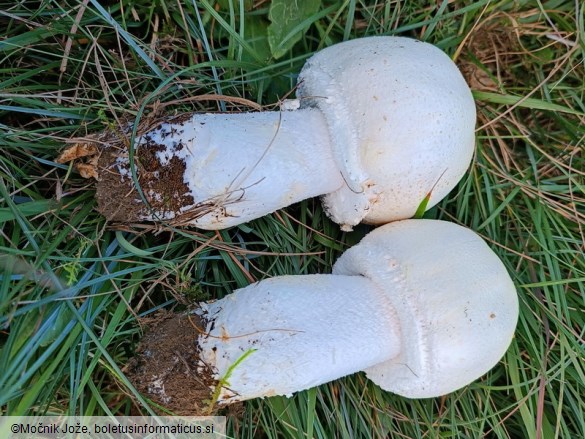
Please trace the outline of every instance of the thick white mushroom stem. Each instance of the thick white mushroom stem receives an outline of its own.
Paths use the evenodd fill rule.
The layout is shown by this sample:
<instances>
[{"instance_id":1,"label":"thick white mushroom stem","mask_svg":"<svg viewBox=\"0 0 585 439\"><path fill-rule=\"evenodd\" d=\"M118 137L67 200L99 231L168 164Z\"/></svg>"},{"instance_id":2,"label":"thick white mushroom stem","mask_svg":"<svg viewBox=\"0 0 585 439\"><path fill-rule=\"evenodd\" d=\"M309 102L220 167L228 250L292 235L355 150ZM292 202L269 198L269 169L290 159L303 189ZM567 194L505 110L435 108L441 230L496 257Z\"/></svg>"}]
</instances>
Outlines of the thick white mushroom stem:
<instances>
[{"instance_id":1,"label":"thick white mushroom stem","mask_svg":"<svg viewBox=\"0 0 585 439\"><path fill-rule=\"evenodd\" d=\"M230 114L195 114L189 119L178 122L161 124L157 128L138 138L136 144L137 150L148 148L155 150L159 174L164 173L164 168L179 163L175 158L184 163L183 178L186 192L193 201L180 207L184 213L200 205L205 206L204 214L191 220L191 224L203 229L217 229L244 223L301 200L335 191L343 185L343 178L333 159L326 122L321 112L317 108L291 111ZM153 213L142 216L144 220L171 219L177 215L173 210L155 209ZM153 191L145 194L156 204L156 200L170 195ZM125 164L117 160L118 170L123 173Z\"/></svg>"},{"instance_id":2,"label":"thick white mushroom stem","mask_svg":"<svg viewBox=\"0 0 585 439\"><path fill-rule=\"evenodd\" d=\"M206 336L201 336L199 342L202 360L216 371L216 380L223 380L219 402L224 403L275 395L289 395L294 392L322 384L396 357L400 350L400 335L395 311L380 289L373 282L362 276L324 275L286 276L265 280L239 290L228 297L202 307L203 316L208 322Z\"/></svg>"}]
</instances>

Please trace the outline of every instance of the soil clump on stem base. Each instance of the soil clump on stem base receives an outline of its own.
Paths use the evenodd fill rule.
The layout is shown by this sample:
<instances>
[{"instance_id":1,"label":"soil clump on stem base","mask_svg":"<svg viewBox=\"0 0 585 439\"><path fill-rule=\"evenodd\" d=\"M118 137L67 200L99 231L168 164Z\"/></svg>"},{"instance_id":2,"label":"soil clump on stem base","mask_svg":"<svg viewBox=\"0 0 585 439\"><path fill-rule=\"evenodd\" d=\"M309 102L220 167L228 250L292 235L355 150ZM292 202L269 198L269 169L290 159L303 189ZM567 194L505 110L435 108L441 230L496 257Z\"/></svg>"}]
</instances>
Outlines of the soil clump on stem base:
<instances>
[{"instance_id":1,"label":"soil clump on stem base","mask_svg":"<svg viewBox=\"0 0 585 439\"><path fill-rule=\"evenodd\" d=\"M197 340L201 330L205 329L205 322L195 315L179 314L164 312L142 322L146 324L145 334L138 347L136 354L127 367L126 375L139 392L176 415L189 416L200 416L213 415L216 411L216 407L211 407L213 390L217 383L211 377L211 371L200 361L197 345Z\"/></svg>"},{"instance_id":2,"label":"soil clump on stem base","mask_svg":"<svg viewBox=\"0 0 585 439\"><path fill-rule=\"evenodd\" d=\"M154 145L137 148L135 164L138 183L148 204L145 204L134 182L128 160L128 150L124 148L107 147L102 149L98 162L98 171L99 179L97 185L96 196L98 204L98 210L109 220L126 223L139 222L145 217L151 216L153 212L162 217L170 214L170 218L177 218L186 206L191 206L195 203L187 185L184 181L185 162L175 156L163 166L155 154L160 150Z\"/></svg>"}]
</instances>

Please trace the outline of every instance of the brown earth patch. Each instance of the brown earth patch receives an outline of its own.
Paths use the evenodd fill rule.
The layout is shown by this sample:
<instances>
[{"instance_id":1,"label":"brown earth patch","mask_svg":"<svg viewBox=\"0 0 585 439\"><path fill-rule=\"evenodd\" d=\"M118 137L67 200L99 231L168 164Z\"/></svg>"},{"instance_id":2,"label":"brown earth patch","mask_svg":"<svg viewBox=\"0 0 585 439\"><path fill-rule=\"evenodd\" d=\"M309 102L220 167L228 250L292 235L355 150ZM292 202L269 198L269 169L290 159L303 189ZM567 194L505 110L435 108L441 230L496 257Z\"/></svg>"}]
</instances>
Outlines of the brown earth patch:
<instances>
[{"instance_id":1,"label":"brown earth patch","mask_svg":"<svg viewBox=\"0 0 585 439\"><path fill-rule=\"evenodd\" d=\"M93 178L97 180L96 188L97 210L109 220L121 224L133 224L161 220L172 226L188 226L196 219L213 212L219 217L223 215L222 199L194 200L184 176L186 169L185 160L177 155L187 147L180 135L184 134L183 125L192 117L191 113L177 116L157 119L149 118L139 123L133 153L135 179L132 175L129 150L131 122L117 130L109 129L99 134L80 139L60 155L59 160L74 161L74 165L84 178ZM160 152L166 152L161 157Z\"/></svg>"},{"instance_id":2,"label":"brown earth patch","mask_svg":"<svg viewBox=\"0 0 585 439\"><path fill-rule=\"evenodd\" d=\"M127 367L126 375L139 392L176 415L191 416L212 415L216 410L211 401L216 381L212 379L211 371L200 361L197 344L198 333L205 328L205 322L197 316L164 312L142 322L146 325L146 332L139 345L136 354Z\"/></svg>"},{"instance_id":3,"label":"brown earth patch","mask_svg":"<svg viewBox=\"0 0 585 439\"><path fill-rule=\"evenodd\" d=\"M147 203L141 197L131 173L128 148L119 144L103 147L98 162L98 180L96 194L98 209L107 219L120 222L137 222L149 218L161 217L170 219L178 216L185 207L191 206L196 203L189 192L189 188L184 181L185 164L183 160L175 156L163 165L156 155L167 147L148 141L135 149L134 162L139 186Z\"/></svg>"}]
</instances>

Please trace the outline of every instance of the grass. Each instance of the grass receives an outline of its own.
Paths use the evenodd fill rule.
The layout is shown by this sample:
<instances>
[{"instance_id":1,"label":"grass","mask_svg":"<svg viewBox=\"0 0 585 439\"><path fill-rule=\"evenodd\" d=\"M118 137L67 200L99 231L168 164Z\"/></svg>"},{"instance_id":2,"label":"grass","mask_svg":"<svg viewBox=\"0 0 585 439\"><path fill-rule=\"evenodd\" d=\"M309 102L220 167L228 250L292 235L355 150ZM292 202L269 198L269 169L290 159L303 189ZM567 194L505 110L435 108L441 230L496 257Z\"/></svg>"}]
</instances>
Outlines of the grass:
<instances>
[{"instance_id":1,"label":"grass","mask_svg":"<svg viewBox=\"0 0 585 439\"><path fill-rule=\"evenodd\" d=\"M359 241L370 227L360 225L353 233L342 233L324 214L317 200L308 200L242 226L218 232L164 229L159 233L113 230L95 210L93 184L54 160L70 139L99 131L129 116L141 117L164 105L165 111L245 111L257 103L269 107L292 90L303 62L314 51L345 39L379 34L408 35L434 43L456 59L473 89L478 109L477 151L470 172L448 198L424 215L465 225L480 233L505 263L517 287L522 310L515 339L501 363L478 381L443 398L411 401L382 391L359 374L285 398L250 401L239 416L229 416L229 433L236 437L419 437L570 438L585 437L585 304L585 163L584 8L576 1L510 1L397 2L328 0L289 31L274 52L286 54L274 60L269 42L269 1L102 1L44 0L32 2L0 2L0 265L0 411L5 414L61 413L82 415L149 413L149 403L135 392L124 375L124 366L132 356L142 330L138 319L162 308L179 309L189 303L222 296L253 281L275 275L329 272L340 252ZM295 30L305 30L295 43Z\"/></svg>"}]
</instances>

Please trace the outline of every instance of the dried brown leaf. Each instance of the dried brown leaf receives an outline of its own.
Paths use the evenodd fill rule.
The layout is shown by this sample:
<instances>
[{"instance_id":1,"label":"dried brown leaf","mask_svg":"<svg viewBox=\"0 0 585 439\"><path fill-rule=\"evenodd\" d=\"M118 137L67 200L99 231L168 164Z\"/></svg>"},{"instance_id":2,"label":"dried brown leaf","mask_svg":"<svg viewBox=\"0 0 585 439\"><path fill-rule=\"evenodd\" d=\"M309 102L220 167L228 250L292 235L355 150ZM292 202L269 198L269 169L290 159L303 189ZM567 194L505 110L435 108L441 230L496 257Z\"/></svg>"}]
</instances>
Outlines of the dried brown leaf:
<instances>
[{"instance_id":1,"label":"dried brown leaf","mask_svg":"<svg viewBox=\"0 0 585 439\"><path fill-rule=\"evenodd\" d=\"M92 144L88 143L82 143L80 144L76 144L66 149L56 160L57 163L66 163L76 159L93 155L97 154L98 151L96 146Z\"/></svg>"},{"instance_id":2,"label":"dried brown leaf","mask_svg":"<svg viewBox=\"0 0 585 439\"><path fill-rule=\"evenodd\" d=\"M92 178L98 180L98 174L97 170L98 166L98 156L96 155L90 159L87 163L80 163L76 164L76 168L82 177L87 179Z\"/></svg>"}]
</instances>

